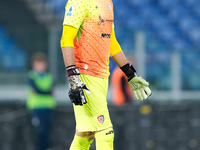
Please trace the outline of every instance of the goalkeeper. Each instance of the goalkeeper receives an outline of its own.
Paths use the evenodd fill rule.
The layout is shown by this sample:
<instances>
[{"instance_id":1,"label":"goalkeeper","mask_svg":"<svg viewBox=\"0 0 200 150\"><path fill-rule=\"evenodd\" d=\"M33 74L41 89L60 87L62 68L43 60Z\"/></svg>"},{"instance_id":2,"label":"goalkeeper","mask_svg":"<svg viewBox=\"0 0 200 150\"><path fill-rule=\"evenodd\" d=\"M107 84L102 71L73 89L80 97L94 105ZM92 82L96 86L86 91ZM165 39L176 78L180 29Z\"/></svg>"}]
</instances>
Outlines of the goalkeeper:
<instances>
[{"instance_id":1,"label":"goalkeeper","mask_svg":"<svg viewBox=\"0 0 200 150\"><path fill-rule=\"evenodd\" d=\"M63 32L61 40L61 44L63 56L68 76L69 86L69 96L74 108L76 124L76 131L70 150L88 150L94 138L96 139L96 150L113 150L113 145L114 133L107 106L107 102L106 99L108 86L109 66L108 68L109 61L109 57L111 57L126 75L134 96L137 99L143 100L148 98L151 94L151 90L149 88L149 83L144 80L143 78L136 75L136 71L132 65L128 63L115 37L114 25L113 22L114 18L113 9L113 5L111 0L68 0L66 7L66 11L63 24Z\"/></svg>"}]
</instances>

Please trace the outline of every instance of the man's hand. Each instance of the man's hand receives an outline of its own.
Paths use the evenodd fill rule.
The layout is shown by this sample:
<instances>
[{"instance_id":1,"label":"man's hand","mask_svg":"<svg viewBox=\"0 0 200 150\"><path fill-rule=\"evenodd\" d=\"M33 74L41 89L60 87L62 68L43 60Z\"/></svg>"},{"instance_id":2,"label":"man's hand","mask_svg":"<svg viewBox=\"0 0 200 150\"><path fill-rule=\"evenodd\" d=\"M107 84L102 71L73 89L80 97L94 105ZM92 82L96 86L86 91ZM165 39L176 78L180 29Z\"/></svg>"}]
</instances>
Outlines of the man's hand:
<instances>
[{"instance_id":1,"label":"man's hand","mask_svg":"<svg viewBox=\"0 0 200 150\"><path fill-rule=\"evenodd\" d=\"M87 103L83 90L85 90L86 94L91 94L90 90L89 90L85 84L85 83L82 82L79 76L80 74L78 68L75 66L74 66L67 67L70 69L67 69L68 75L69 86L69 90L68 94L71 101L73 103L76 105L82 105Z\"/></svg>"},{"instance_id":2,"label":"man's hand","mask_svg":"<svg viewBox=\"0 0 200 150\"><path fill-rule=\"evenodd\" d=\"M151 91L149 87L149 83L145 81L142 77L138 77L136 74L136 71L132 65L127 64L122 67L121 66L121 70L125 73L128 78L128 82L130 86L134 96L136 100L140 99L141 100L147 99L151 94Z\"/></svg>"},{"instance_id":3,"label":"man's hand","mask_svg":"<svg viewBox=\"0 0 200 150\"><path fill-rule=\"evenodd\" d=\"M134 96L136 100L140 99L141 100L147 99L149 95L150 96L151 95L151 91L149 87L148 88L149 84L149 83L145 81L142 77L133 77L133 78L128 81L130 82L128 82L130 86Z\"/></svg>"}]
</instances>

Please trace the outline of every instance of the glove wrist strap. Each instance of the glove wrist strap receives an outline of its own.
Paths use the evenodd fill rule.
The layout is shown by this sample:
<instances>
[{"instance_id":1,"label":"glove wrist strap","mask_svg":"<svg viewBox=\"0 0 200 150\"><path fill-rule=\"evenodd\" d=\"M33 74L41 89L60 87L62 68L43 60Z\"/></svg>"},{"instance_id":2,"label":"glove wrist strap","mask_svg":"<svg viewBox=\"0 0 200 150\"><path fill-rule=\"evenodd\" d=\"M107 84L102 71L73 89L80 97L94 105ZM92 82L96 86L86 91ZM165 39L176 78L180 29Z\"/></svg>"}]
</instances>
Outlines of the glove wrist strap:
<instances>
[{"instance_id":1,"label":"glove wrist strap","mask_svg":"<svg viewBox=\"0 0 200 150\"><path fill-rule=\"evenodd\" d=\"M128 76L128 80L129 80L136 76L136 74L135 76L136 71L134 67L128 63L127 64L119 68L126 74L127 78Z\"/></svg>"},{"instance_id":2,"label":"glove wrist strap","mask_svg":"<svg viewBox=\"0 0 200 150\"><path fill-rule=\"evenodd\" d=\"M79 69L74 65L73 65L66 67L68 76L69 77L75 75L80 75Z\"/></svg>"}]
</instances>

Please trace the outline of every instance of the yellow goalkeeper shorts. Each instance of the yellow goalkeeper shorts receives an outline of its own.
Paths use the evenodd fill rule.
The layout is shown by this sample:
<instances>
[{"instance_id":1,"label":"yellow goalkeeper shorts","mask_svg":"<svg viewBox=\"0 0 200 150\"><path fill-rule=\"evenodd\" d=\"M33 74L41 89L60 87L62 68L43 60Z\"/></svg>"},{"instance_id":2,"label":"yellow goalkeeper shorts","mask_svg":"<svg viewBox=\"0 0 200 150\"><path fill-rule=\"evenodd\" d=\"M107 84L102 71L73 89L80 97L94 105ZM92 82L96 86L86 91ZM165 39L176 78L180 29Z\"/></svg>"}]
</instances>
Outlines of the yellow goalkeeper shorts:
<instances>
[{"instance_id":1,"label":"yellow goalkeeper shorts","mask_svg":"<svg viewBox=\"0 0 200 150\"><path fill-rule=\"evenodd\" d=\"M94 131L98 131L112 127L112 123L111 122L107 105L107 99L106 101L108 86L108 78L103 78L95 77L88 75L82 74L81 73L80 78L87 86L91 92L90 96L89 94L88 96L84 91L87 102L87 104L83 104L83 106L78 106L74 105L75 118L76 122L76 128L79 132Z\"/></svg>"}]
</instances>

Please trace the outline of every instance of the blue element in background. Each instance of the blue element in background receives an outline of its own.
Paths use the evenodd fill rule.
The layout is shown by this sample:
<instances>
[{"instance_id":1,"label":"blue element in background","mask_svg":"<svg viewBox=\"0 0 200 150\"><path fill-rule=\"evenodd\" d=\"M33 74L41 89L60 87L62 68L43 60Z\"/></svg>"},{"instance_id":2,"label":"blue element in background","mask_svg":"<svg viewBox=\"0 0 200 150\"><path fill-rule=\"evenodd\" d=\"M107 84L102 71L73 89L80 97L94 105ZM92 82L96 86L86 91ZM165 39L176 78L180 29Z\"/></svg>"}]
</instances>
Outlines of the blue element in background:
<instances>
[{"instance_id":1,"label":"blue element in background","mask_svg":"<svg viewBox=\"0 0 200 150\"><path fill-rule=\"evenodd\" d=\"M109 69L111 75L112 73L117 66L116 64L110 56L109 61Z\"/></svg>"},{"instance_id":2,"label":"blue element in background","mask_svg":"<svg viewBox=\"0 0 200 150\"><path fill-rule=\"evenodd\" d=\"M21 71L25 69L26 65L26 54L24 50L19 48L16 44L14 40L12 38L8 37L6 33L5 34L5 30L1 25L0 28L0 61L0 69L3 69L11 71Z\"/></svg>"}]
</instances>

